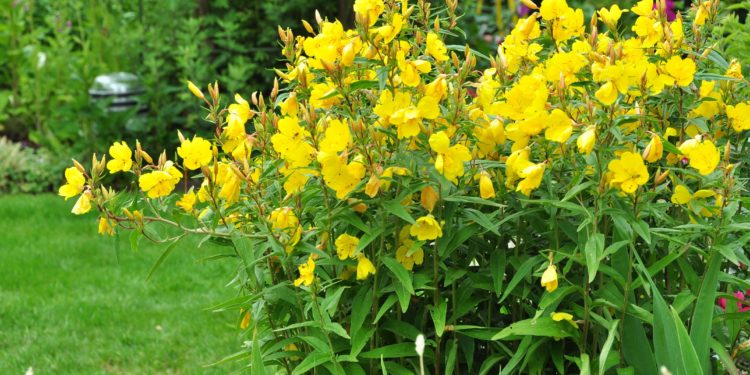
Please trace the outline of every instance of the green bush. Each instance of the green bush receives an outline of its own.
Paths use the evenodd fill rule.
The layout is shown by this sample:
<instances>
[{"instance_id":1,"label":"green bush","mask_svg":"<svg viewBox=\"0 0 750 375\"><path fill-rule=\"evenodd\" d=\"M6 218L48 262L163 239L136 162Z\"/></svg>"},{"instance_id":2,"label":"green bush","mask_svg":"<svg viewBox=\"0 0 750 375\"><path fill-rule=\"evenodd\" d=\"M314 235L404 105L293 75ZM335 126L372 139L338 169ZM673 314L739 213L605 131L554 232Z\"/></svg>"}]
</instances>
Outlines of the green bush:
<instances>
[{"instance_id":1,"label":"green bush","mask_svg":"<svg viewBox=\"0 0 750 375\"><path fill-rule=\"evenodd\" d=\"M59 180L59 170L66 162L61 160L45 149L33 149L11 141L3 137L0 140L0 193L39 193L49 191Z\"/></svg>"}]
</instances>

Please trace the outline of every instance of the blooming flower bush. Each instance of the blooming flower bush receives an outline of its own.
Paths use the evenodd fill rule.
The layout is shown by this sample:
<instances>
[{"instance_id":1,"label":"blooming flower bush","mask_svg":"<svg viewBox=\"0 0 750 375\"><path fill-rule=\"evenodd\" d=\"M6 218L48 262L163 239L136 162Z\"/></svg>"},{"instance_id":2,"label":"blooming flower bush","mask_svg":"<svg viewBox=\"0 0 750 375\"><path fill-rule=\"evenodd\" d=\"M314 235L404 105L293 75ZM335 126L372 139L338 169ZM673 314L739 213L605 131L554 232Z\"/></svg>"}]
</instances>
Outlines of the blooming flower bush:
<instances>
[{"instance_id":1,"label":"blooming flower bush","mask_svg":"<svg viewBox=\"0 0 750 375\"><path fill-rule=\"evenodd\" d=\"M89 169L78 163L66 170L61 196L78 199L72 213L99 212L99 231L104 234L130 229L133 244L141 237L170 244L157 265L189 234L227 245L239 271L232 280L239 296L215 308L234 311L247 339L244 349L226 359L243 361L251 373L432 373L544 372L577 373L656 373L659 369L676 374L735 372L742 341L748 340L745 312L732 291L747 289L746 231L750 226L744 191L750 109L747 85L738 63L720 56L706 30L716 19L719 1L704 1L669 22L663 1L642 0L631 9L600 9L587 28L582 10L569 7L564 0L545 0L517 24L493 56L484 56L465 46L444 44L444 36L456 34L456 0L437 7L424 1L356 0L356 29L317 16L315 27L305 21L306 37L278 28L286 67L269 94L234 95L233 104L224 105L218 83L208 84L208 94L190 82L189 89L206 106L209 137L178 134L181 144L174 155L163 151L156 159L139 144L113 143L108 157L94 157ZM134 189L117 192L106 185L106 173L124 173L133 177ZM630 31L617 26L623 11L639 16ZM414 341L421 332L420 350L415 352Z\"/></svg>"}]
</instances>

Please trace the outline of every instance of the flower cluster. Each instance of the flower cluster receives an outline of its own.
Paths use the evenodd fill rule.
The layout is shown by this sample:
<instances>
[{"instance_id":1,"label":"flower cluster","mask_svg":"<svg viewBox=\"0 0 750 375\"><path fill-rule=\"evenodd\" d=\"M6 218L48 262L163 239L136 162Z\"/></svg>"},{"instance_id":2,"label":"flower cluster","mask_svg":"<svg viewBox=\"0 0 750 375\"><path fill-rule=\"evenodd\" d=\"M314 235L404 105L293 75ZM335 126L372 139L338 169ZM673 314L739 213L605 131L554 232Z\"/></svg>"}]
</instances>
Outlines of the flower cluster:
<instances>
[{"instance_id":1,"label":"flower cluster","mask_svg":"<svg viewBox=\"0 0 750 375\"><path fill-rule=\"evenodd\" d=\"M691 231L723 224L738 210L739 188L735 175L750 125L750 103L739 63L725 61L702 36L701 27L715 20L719 1L702 1L689 13L695 22L668 16L664 1L642 0L630 9L601 8L587 29L583 12L560 0L524 3L531 13L519 21L491 57L444 41L455 33L456 1L451 0L433 16L426 1L356 0L356 28L346 30L340 22L317 17L317 28L304 21L305 37L279 27L285 65L269 94L234 95L234 102L223 109L218 83L208 85L208 96L191 82L188 89L207 106L210 138L178 136L181 144L173 161L164 152L156 161L136 142L134 151L122 140L111 145L108 162L95 158L89 172L79 163L65 171L66 184L59 189L65 199L81 195L72 212L82 215L95 206L100 213L99 232L110 234L122 227L147 234L147 224L172 226L188 234L198 234L231 242L244 263L236 281L251 297L243 307L242 328L268 321L275 340L308 353L327 353L329 372L349 371L337 361L354 363L365 345L399 345L402 327L425 326L423 319L429 316L435 323L433 366L439 371L445 351L472 348L474 339L516 339L523 335L575 340L581 353L609 345L626 314L646 314L631 288L661 288L656 276L659 257L656 243L668 251L677 247L669 236L656 237L693 223ZM138 191L117 193L102 184L106 172L131 174L137 181ZM683 250L729 238L726 231L705 231L678 242ZM477 331L445 344L446 332L508 326L519 331ZM568 361L558 349L538 364ZM286 366L298 358L288 354L266 362ZM673 273L664 272L664 285L674 289ZM632 28L620 24L625 13L633 14ZM486 346L501 359L512 351ZM636 245L653 251L633 259ZM392 321L382 333L377 329L380 319ZM472 361L461 360L460 366L471 372ZM384 358L374 348L365 358ZM359 328L368 315L372 329ZM707 257L701 256L690 261L702 265Z\"/></svg>"}]
</instances>

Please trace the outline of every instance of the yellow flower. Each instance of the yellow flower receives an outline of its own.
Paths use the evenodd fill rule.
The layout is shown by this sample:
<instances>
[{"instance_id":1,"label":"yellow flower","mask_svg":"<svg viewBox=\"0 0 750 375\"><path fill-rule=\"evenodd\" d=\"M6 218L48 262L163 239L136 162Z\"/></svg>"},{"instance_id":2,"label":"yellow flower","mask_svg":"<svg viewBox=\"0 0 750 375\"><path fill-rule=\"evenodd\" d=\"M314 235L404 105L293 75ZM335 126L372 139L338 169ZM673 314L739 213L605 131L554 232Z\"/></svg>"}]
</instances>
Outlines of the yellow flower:
<instances>
[{"instance_id":1,"label":"yellow flower","mask_svg":"<svg viewBox=\"0 0 750 375\"><path fill-rule=\"evenodd\" d=\"M439 194L433 187L428 185L420 191L420 203L423 208L429 212L432 212L436 203L439 199Z\"/></svg>"},{"instance_id":2,"label":"yellow flower","mask_svg":"<svg viewBox=\"0 0 750 375\"><path fill-rule=\"evenodd\" d=\"M243 137L246 135L245 124L249 119L251 115L249 104L243 97L238 94L235 94L235 103L229 105L228 109L227 124L224 130L224 135L231 139L238 139Z\"/></svg>"},{"instance_id":3,"label":"yellow flower","mask_svg":"<svg viewBox=\"0 0 750 375\"><path fill-rule=\"evenodd\" d=\"M359 242L359 238L350 235L345 233L341 235L336 239L335 244L337 253L340 260L344 260L348 258L353 258L357 247Z\"/></svg>"},{"instance_id":4,"label":"yellow flower","mask_svg":"<svg viewBox=\"0 0 750 375\"><path fill-rule=\"evenodd\" d=\"M565 0L543 0L540 9L540 13L542 17L545 21L549 21L560 17L570 9Z\"/></svg>"},{"instance_id":5,"label":"yellow flower","mask_svg":"<svg viewBox=\"0 0 750 375\"><path fill-rule=\"evenodd\" d=\"M408 138L418 135L421 131L420 129L423 119L428 119L432 120L437 118L440 114L440 109L437 101L434 97L426 96L421 98L416 106L412 105L396 109L389 118L389 122L397 126L397 135L399 139ZM410 99L407 101L410 103Z\"/></svg>"},{"instance_id":6,"label":"yellow flower","mask_svg":"<svg viewBox=\"0 0 750 375\"><path fill-rule=\"evenodd\" d=\"M740 103L735 106L733 105L728 105L726 108L727 117L729 118L732 127L735 131L739 132L750 129L750 102L746 102L744 103Z\"/></svg>"},{"instance_id":7,"label":"yellow flower","mask_svg":"<svg viewBox=\"0 0 750 375\"><path fill-rule=\"evenodd\" d=\"M314 260L313 255L309 255L307 262L297 267L300 275L294 282L294 286L298 287L303 284L306 286L310 286L313 282L315 278L314 271L316 266Z\"/></svg>"},{"instance_id":8,"label":"yellow flower","mask_svg":"<svg viewBox=\"0 0 750 375\"><path fill-rule=\"evenodd\" d=\"M287 117L281 119L278 123L278 133L272 136L271 140L274 150L279 153L282 158L288 162L290 167L305 167L311 164L314 159L315 151L314 147L307 142L310 135L306 129L302 128L296 118Z\"/></svg>"},{"instance_id":9,"label":"yellow flower","mask_svg":"<svg viewBox=\"0 0 750 375\"><path fill-rule=\"evenodd\" d=\"M429 214L429 215L421 217L417 219L415 224L410 228L410 235L414 237L421 241L429 240L433 240L437 238L442 237L442 231L440 223L435 219L433 215Z\"/></svg>"},{"instance_id":10,"label":"yellow flower","mask_svg":"<svg viewBox=\"0 0 750 375\"><path fill-rule=\"evenodd\" d=\"M251 313L250 311L246 311L243 315L242 319L240 323L240 328L244 330L248 328L250 324L251 317Z\"/></svg>"},{"instance_id":11,"label":"yellow flower","mask_svg":"<svg viewBox=\"0 0 750 375\"><path fill-rule=\"evenodd\" d=\"M523 179L517 184L516 190L527 196L529 196L534 189L538 188L542 180L545 168L545 163L540 163L536 164L532 163L528 163L522 169L516 169L516 172L519 177Z\"/></svg>"},{"instance_id":12,"label":"yellow flower","mask_svg":"<svg viewBox=\"0 0 750 375\"><path fill-rule=\"evenodd\" d=\"M412 270L414 265L419 265L423 264L424 256L424 251L420 248L415 249L410 255L409 252L414 245L414 241L409 236L412 225L407 225L399 232L399 246L396 252L396 259L408 270Z\"/></svg>"},{"instance_id":13,"label":"yellow flower","mask_svg":"<svg viewBox=\"0 0 750 375\"><path fill-rule=\"evenodd\" d=\"M382 26L376 29L378 37L382 38L383 43L387 44L391 42L395 37L397 37L401 30L404 22L404 15L397 13L393 15L393 19L390 24Z\"/></svg>"},{"instance_id":14,"label":"yellow flower","mask_svg":"<svg viewBox=\"0 0 750 375\"><path fill-rule=\"evenodd\" d=\"M173 166L172 162L167 162L163 169L141 175L139 179L139 185L142 190L147 193L149 198L155 198L165 196L171 193L176 185L181 179L182 175L177 168Z\"/></svg>"},{"instance_id":15,"label":"yellow flower","mask_svg":"<svg viewBox=\"0 0 750 375\"><path fill-rule=\"evenodd\" d=\"M743 79L744 77L742 73L742 66L737 59L732 59L724 75L728 77L739 79Z\"/></svg>"},{"instance_id":16,"label":"yellow flower","mask_svg":"<svg viewBox=\"0 0 750 375\"><path fill-rule=\"evenodd\" d=\"M700 136L683 142L678 149L690 160L689 165L697 170L702 175L707 175L713 172L718 165L720 160L720 154L718 148L709 140L700 140Z\"/></svg>"},{"instance_id":17,"label":"yellow flower","mask_svg":"<svg viewBox=\"0 0 750 375\"><path fill-rule=\"evenodd\" d=\"M621 17L623 12L628 12L628 10L621 10L617 4L615 4L610 7L610 9L602 8L598 11L601 20L611 28L615 28L618 21Z\"/></svg>"},{"instance_id":18,"label":"yellow flower","mask_svg":"<svg viewBox=\"0 0 750 375\"><path fill-rule=\"evenodd\" d=\"M65 171L66 184L60 187L58 192L60 196L64 197L66 200L75 196L79 194L84 190L85 182L85 178L82 172L75 167L68 167Z\"/></svg>"},{"instance_id":19,"label":"yellow flower","mask_svg":"<svg viewBox=\"0 0 750 375\"><path fill-rule=\"evenodd\" d=\"M342 151L347 148L352 141L352 139L347 119L345 120L333 119L328 122L327 128L325 132L325 136L319 145L320 151L333 153Z\"/></svg>"},{"instance_id":20,"label":"yellow flower","mask_svg":"<svg viewBox=\"0 0 750 375\"><path fill-rule=\"evenodd\" d=\"M704 25L709 12L708 6L709 8L710 1L703 1L695 5L696 9L696 13L694 19L694 24L700 26Z\"/></svg>"},{"instance_id":21,"label":"yellow flower","mask_svg":"<svg viewBox=\"0 0 750 375\"><path fill-rule=\"evenodd\" d=\"M74 214L79 215L84 214L90 211L91 207L90 201L92 197L91 191L84 191L79 198L75 204L71 211Z\"/></svg>"},{"instance_id":22,"label":"yellow flower","mask_svg":"<svg viewBox=\"0 0 750 375\"><path fill-rule=\"evenodd\" d=\"M675 79L675 80L678 85L683 87L688 86L692 83L696 69L696 64L690 58L683 59L678 56L673 56L668 60L664 66L664 69L668 75Z\"/></svg>"},{"instance_id":23,"label":"yellow flower","mask_svg":"<svg viewBox=\"0 0 750 375\"><path fill-rule=\"evenodd\" d=\"M193 190L192 186L188 193L184 194L178 202L176 202L176 206L180 207L186 212L192 212L194 204L196 203L197 197Z\"/></svg>"},{"instance_id":24,"label":"yellow flower","mask_svg":"<svg viewBox=\"0 0 750 375\"><path fill-rule=\"evenodd\" d=\"M376 270L372 262L364 256L361 252L358 256L357 273L357 280L363 280L367 279L370 274L375 274Z\"/></svg>"},{"instance_id":25,"label":"yellow flower","mask_svg":"<svg viewBox=\"0 0 750 375\"><path fill-rule=\"evenodd\" d=\"M433 32L429 32L426 39L426 44L427 54L434 58L437 62L448 60L447 49L443 42L437 34Z\"/></svg>"},{"instance_id":26,"label":"yellow flower","mask_svg":"<svg viewBox=\"0 0 750 375\"><path fill-rule=\"evenodd\" d=\"M296 215L290 207L280 207L271 212L269 219L274 230L278 231L285 236L281 240L285 245L285 252L290 253L293 251L294 247L300 240L302 232L302 228Z\"/></svg>"},{"instance_id":27,"label":"yellow flower","mask_svg":"<svg viewBox=\"0 0 750 375\"><path fill-rule=\"evenodd\" d=\"M493 198L496 196L493 184L489 174L485 171L482 171L479 175L479 179L480 197L484 199L488 199Z\"/></svg>"},{"instance_id":28,"label":"yellow flower","mask_svg":"<svg viewBox=\"0 0 750 375\"><path fill-rule=\"evenodd\" d=\"M648 16L652 13L654 8L654 4L653 0L640 0L636 5L631 8L632 12L640 16Z\"/></svg>"},{"instance_id":29,"label":"yellow flower","mask_svg":"<svg viewBox=\"0 0 750 375\"><path fill-rule=\"evenodd\" d=\"M629 194L635 192L638 187L645 184L648 180L649 174L640 154L629 152L624 152L619 159L611 160L608 166L608 170L612 173L612 178L610 184L617 187L622 191Z\"/></svg>"},{"instance_id":30,"label":"yellow flower","mask_svg":"<svg viewBox=\"0 0 750 375\"><path fill-rule=\"evenodd\" d=\"M347 164L346 157L339 156L335 153L321 152L318 153L317 159L321 166L321 174L326 184L335 191L337 199L343 199L352 191L353 191L364 177L366 172L364 166L361 161L361 156L359 156Z\"/></svg>"},{"instance_id":31,"label":"yellow flower","mask_svg":"<svg viewBox=\"0 0 750 375\"><path fill-rule=\"evenodd\" d=\"M400 73L399 74L402 83L407 86L414 87L418 86L421 82L421 74L430 72L431 66L429 62L422 60L406 60L405 55L403 51L397 51L397 62Z\"/></svg>"},{"instance_id":32,"label":"yellow flower","mask_svg":"<svg viewBox=\"0 0 750 375\"><path fill-rule=\"evenodd\" d=\"M98 227L98 233L102 235L108 234L106 235L114 236L114 230L109 220L110 219L108 219L104 217L100 217Z\"/></svg>"},{"instance_id":33,"label":"yellow flower","mask_svg":"<svg viewBox=\"0 0 750 375\"><path fill-rule=\"evenodd\" d=\"M131 169L132 163L131 156L132 158L132 151L124 141L119 142L115 142L109 149L109 153L112 158L107 164L107 168L111 173L115 173L119 171L127 172Z\"/></svg>"},{"instance_id":34,"label":"yellow flower","mask_svg":"<svg viewBox=\"0 0 750 375\"><path fill-rule=\"evenodd\" d=\"M182 158L185 167L190 170L194 170L210 163L213 155L211 143L203 138L195 136L192 140L185 139L177 149L177 153Z\"/></svg>"},{"instance_id":35,"label":"yellow flower","mask_svg":"<svg viewBox=\"0 0 750 375\"><path fill-rule=\"evenodd\" d=\"M337 93L336 85L329 81L325 81L327 82L313 84L310 96L310 104L316 108L327 109L332 107L340 102L341 95Z\"/></svg>"},{"instance_id":36,"label":"yellow flower","mask_svg":"<svg viewBox=\"0 0 750 375\"><path fill-rule=\"evenodd\" d=\"M615 102L618 96L618 91L616 87L612 81L608 81L597 90L594 96L605 105L609 106Z\"/></svg>"},{"instance_id":37,"label":"yellow flower","mask_svg":"<svg viewBox=\"0 0 750 375\"><path fill-rule=\"evenodd\" d=\"M595 127L591 126L579 136L576 142L577 143L578 151L586 155L590 154L595 144L596 140L596 132Z\"/></svg>"},{"instance_id":38,"label":"yellow flower","mask_svg":"<svg viewBox=\"0 0 750 375\"><path fill-rule=\"evenodd\" d=\"M637 18L635 23L631 29L639 36L644 47L650 47L654 45L663 38L663 29L661 24L659 21L647 16L642 16Z\"/></svg>"},{"instance_id":39,"label":"yellow flower","mask_svg":"<svg viewBox=\"0 0 750 375\"><path fill-rule=\"evenodd\" d=\"M437 171L443 175L447 179L457 184L458 177L464 175L464 163L472 159L471 154L466 146L458 144L450 147L450 141L447 134L443 131L430 135L429 142L431 149L437 153L434 165Z\"/></svg>"},{"instance_id":40,"label":"yellow flower","mask_svg":"<svg viewBox=\"0 0 750 375\"><path fill-rule=\"evenodd\" d=\"M654 134L645 149L644 149L642 157L649 163L653 163L661 159L663 152L663 144L661 139L659 135Z\"/></svg>"},{"instance_id":41,"label":"yellow flower","mask_svg":"<svg viewBox=\"0 0 750 375\"><path fill-rule=\"evenodd\" d=\"M370 26L374 25L385 8L383 0L356 0L353 7L354 11L357 16L361 21L366 23Z\"/></svg>"},{"instance_id":42,"label":"yellow flower","mask_svg":"<svg viewBox=\"0 0 750 375\"><path fill-rule=\"evenodd\" d=\"M576 322L572 319L574 318L572 314L561 312L555 312L551 314L552 321L557 321L557 322L561 321L565 321L571 324L573 327L578 328L577 322Z\"/></svg>"},{"instance_id":43,"label":"yellow flower","mask_svg":"<svg viewBox=\"0 0 750 375\"><path fill-rule=\"evenodd\" d=\"M673 194L671 197L671 202L677 204L681 205L686 204L690 201L691 196L690 192L686 186L680 184L676 186Z\"/></svg>"},{"instance_id":44,"label":"yellow flower","mask_svg":"<svg viewBox=\"0 0 750 375\"><path fill-rule=\"evenodd\" d=\"M545 139L556 142L563 143L572 135L573 126L573 122L561 109L554 109L550 114L548 121L551 124L545 132Z\"/></svg>"},{"instance_id":45,"label":"yellow flower","mask_svg":"<svg viewBox=\"0 0 750 375\"><path fill-rule=\"evenodd\" d=\"M545 287L548 292L552 292L557 289L558 285L558 278L555 265L550 263L547 268L544 272L541 278L541 286Z\"/></svg>"}]
</instances>

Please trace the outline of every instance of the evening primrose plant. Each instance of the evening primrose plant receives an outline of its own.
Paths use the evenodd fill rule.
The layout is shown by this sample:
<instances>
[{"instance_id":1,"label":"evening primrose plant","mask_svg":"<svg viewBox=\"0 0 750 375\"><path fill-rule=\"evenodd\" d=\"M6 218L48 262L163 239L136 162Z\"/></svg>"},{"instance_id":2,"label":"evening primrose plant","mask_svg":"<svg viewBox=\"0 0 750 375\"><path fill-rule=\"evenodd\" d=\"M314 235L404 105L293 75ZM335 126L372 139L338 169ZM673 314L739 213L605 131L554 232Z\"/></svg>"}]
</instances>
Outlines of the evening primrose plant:
<instances>
[{"instance_id":1,"label":"evening primrose plant","mask_svg":"<svg viewBox=\"0 0 750 375\"><path fill-rule=\"evenodd\" d=\"M226 245L227 253L206 259L237 262L237 275L227 275L238 294L213 309L235 311L245 343L239 351L218 362L241 361L251 374L476 373L737 373L748 346L747 313L725 300L749 288L745 247L750 221L745 191L750 95L739 64L722 56L708 33L719 11L719 0L704 1L668 22L663 1L642 0L630 9L604 8L587 23L582 12L561 0L544 0L517 24L492 56L481 55L467 46L445 44L444 37L457 35L457 0L439 6L425 1L356 0L354 29L317 15L314 24L303 20L306 36L279 27L281 53L286 64L269 93L235 94L227 104L215 82L206 91L188 81L188 88L206 108L206 130L199 135L178 133L180 148L153 158L140 143L115 142L104 157L94 156L88 169L78 162L66 170L60 196L77 199L72 213L98 212L100 233L108 236L128 230L134 247L142 237L168 245L154 269L190 235ZM109 174L126 175L133 183L118 192L107 184ZM627 29L617 24L624 11L638 15L635 24ZM723 309L714 303L723 296Z\"/></svg>"}]
</instances>

